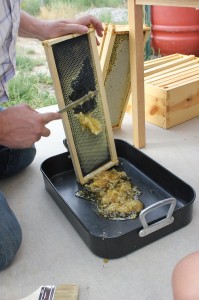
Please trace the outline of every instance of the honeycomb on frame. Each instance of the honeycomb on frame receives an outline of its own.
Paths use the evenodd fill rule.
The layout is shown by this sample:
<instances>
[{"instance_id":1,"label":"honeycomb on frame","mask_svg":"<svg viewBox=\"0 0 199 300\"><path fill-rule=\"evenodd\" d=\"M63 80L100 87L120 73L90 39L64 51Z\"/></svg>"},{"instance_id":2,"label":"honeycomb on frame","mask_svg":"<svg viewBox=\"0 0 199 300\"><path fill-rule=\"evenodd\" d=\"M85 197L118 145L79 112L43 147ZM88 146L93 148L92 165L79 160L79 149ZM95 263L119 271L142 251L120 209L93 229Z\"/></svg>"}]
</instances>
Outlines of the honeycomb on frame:
<instances>
[{"instance_id":1,"label":"honeycomb on frame","mask_svg":"<svg viewBox=\"0 0 199 300\"><path fill-rule=\"evenodd\" d=\"M131 79L130 70L129 38L129 25L123 25L109 24L104 42L100 60L103 76L106 93L110 114L111 122L113 129L120 128L121 126L124 115L130 96L130 83ZM145 47L146 42L148 38L150 32L150 28L143 26L143 46Z\"/></svg>"},{"instance_id":2,"label":"honeycomb on frame","mask_svg":"<svg viewBox=\"0 0 199 300\"><path fill-rule=\"evenodd\" d=\"M62 114L62 120L68 145L77 179L82 184L83 184L100 172L110 168L118 163L118 162L107 103L100 65L94 29L90 29L88 33L81 35L75 34L45 41L43 43L53 83L58 104L60 110L69 105L70 109L66 109ZM83 126L84 122L91 122L100 124L100 129L96 135L87 127ZM82 116L85 118L82 124Z\"/></svg>"}]
</instances>

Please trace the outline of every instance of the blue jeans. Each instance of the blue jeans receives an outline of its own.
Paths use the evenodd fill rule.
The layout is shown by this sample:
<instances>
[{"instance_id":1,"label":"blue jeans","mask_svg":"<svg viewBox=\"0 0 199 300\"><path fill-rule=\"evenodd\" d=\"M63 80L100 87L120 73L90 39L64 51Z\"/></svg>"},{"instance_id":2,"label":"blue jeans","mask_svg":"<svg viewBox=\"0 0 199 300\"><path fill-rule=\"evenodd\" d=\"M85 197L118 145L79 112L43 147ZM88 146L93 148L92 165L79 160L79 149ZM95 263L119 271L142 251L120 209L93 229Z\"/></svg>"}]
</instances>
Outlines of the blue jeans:
<instances>
[{"instance_id":1,"label":"blue jeans","mask_svg":"<svg viewBox=\"0 0 199 300\"><path fill-rule=\"evenodd\" d=\"M11 263L17 252L20 246L22 239L22 235L21 228L14 214L10 208L3 193L0 192L0 271L7 267ZM36 154L36 150L34 146L30 148L26 149L11 149L1 146L0 147L0 179L2 180L9 177L17 174L23 170L32 163Z\"/></svg>"}]
</instances>

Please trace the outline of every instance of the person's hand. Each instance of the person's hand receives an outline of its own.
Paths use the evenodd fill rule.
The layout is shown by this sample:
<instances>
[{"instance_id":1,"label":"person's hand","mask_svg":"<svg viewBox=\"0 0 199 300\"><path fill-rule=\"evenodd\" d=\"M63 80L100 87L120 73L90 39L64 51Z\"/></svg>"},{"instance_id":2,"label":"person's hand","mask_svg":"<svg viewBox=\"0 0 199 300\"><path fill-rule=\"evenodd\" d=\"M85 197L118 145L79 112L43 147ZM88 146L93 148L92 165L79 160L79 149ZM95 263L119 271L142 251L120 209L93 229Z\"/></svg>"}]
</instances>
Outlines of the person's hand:
<instances>
[{"instance_id":1,"label":"person's hand","mask_svg":"<svg viewBox=\"0 0 199 300\"><path fill-rule=\"evenodd\" d=\"M98 36L101 37L103 36L103 30L102 22L95 17L91 15L85 15L87 16L83 16L76 19L52 20L41 20L42 24L40 34L41 36L37 37L41 40L54 38L70 34L83 34L88 32L88 28L90 24L91 25L93 26Z\"/></svg>"},{"instance_id":2,"label":"person's hand","mask_svg":"<svg viewBox=\"0 0 199 300\"><path fill-rule=\"evenodd\" d=\"M0 112L0 145L12 148L26 148L30 147L43 136L46 137L50 135L50 131L45 125L51 121L56 120L61 118L60 114L51 112L47 113L39 113L31 108L31 107L25 104L22 104L10 107Z\"/></svg>"},{"instance_id":3,"label":"person's hand","mask_svg":"<svg viewBox=\"0 0 199 300\"><path fill-rule=\"evenodd\" d=\"M45 40L55 38L66 35L71 34L83 34L88 32L88 28L91 24L93 26L98 36L101 37L103 36L103 30L102 22L97 18L91 15L84 16L74 19L67 19L49 20L45 20L39 19L30 15L23 11L21 11L20 18L20 23L18 32L19 36L32 38L36 38L42 41ZM99 45L98 41L97 42Z\"/></svg>"}]
</instances>

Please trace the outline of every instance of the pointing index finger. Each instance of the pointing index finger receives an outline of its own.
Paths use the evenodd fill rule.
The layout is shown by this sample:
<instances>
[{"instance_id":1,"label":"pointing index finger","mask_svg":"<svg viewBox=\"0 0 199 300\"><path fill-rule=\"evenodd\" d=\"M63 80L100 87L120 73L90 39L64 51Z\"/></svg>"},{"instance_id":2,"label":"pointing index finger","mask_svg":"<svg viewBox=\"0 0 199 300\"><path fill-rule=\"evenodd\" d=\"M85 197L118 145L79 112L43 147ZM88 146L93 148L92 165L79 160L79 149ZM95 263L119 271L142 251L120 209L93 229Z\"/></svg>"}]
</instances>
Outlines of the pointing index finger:
<instances>
[{"instance_id":1,"label":"pointing index finger","mask_svg":"<svg viewBox=\"0 0 199 300\"><path fill-rule=\"evenodd\" d=\"M46 124L54 120L62 119L61 118L61 114L60 114L57 112L46 112L48 113L44 113L42 114L43 122Z\"/></svg>"}]
</instances>

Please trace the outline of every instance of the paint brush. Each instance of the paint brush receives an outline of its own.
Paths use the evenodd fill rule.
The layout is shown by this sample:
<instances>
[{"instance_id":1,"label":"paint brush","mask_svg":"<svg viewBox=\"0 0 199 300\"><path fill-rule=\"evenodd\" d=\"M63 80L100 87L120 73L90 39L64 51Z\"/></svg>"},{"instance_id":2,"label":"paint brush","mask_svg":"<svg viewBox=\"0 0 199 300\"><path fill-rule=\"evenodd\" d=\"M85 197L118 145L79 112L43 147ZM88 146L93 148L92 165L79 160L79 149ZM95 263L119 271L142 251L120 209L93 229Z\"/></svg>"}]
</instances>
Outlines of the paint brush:
<instances>
[{"instance_id":1,"label":"paint brush","mask_svg":"<svg viewBox=\"0 0 199 300\"><path fill-rule=\"evenodd\" d=\"M77 300L78 298L78 286L76 285L71 285L67 284L65 285L60 285L56 287L55 285L51 286L51 285L46 286L42 286L35 291L33 293L26 297L19 300Z\"/></svg>"}]
</instances>

